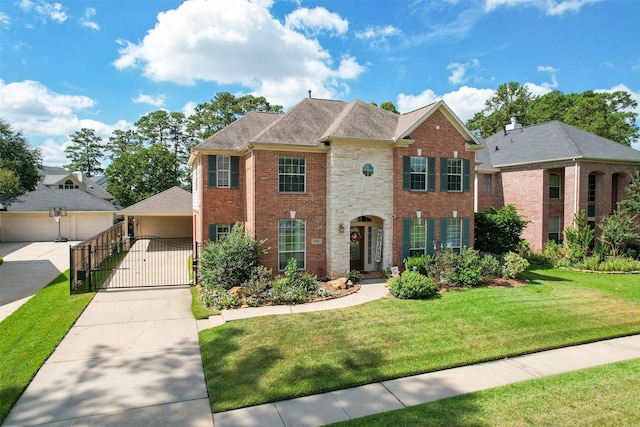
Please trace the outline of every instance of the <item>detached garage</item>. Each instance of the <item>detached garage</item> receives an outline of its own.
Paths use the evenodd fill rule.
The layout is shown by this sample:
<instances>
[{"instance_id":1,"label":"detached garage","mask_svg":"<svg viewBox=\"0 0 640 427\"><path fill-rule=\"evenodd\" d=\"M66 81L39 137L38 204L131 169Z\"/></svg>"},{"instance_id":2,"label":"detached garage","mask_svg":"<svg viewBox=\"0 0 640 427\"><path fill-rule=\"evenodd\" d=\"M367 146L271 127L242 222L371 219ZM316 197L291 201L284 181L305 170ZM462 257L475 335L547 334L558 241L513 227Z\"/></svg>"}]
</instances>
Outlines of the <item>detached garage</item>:
<instances>
[{"instance_id":1,"label":"detached garage","mask_svg":"<svg viewBox=\"0 0 640 427\"><path fill-rule=\"evenodd\" d=\"M112 203L94 196L80 189L53 189L45 187L5 201L0 206L0 241L4 242L25 241L53 241L57 239L60 231L60 236L69 240L83 240L91 237L112 226L115 221L117 209ZM65 207L67 216L61 216L58 230L58 224L53 217L49 216L50 209L56 207Z\"/></svg>"},{"instance_id":2,"label":"detached garage","mask_svg":"<svg viewBox=\"0 0 640 427\"><path fill-rule=\"evenodd\" d=\"M182 188L175 186L156 195L141 201L118 212L118 215L125 215L125 223L129 223L129 234L136 236L150 236L166 238L182 238L192 241L193 221L192 194Z\"/></svg>"}]
</instances>

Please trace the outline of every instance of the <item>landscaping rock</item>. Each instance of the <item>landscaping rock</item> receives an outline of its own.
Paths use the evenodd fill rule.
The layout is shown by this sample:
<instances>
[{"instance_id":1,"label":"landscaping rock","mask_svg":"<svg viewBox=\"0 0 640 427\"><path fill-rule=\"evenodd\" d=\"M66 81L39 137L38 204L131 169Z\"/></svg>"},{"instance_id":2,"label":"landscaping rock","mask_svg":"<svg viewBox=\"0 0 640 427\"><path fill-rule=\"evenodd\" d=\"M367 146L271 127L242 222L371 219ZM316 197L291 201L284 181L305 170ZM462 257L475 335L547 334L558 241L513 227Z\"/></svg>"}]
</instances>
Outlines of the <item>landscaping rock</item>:
<instances>
[{"instance_id":1,"label":"landscaping rock","mask_svg":"<svg viewBox=\"0 0 640 427\"><path fill-rule=\"evenodd\" d=\"M340 278L338 279L332 280L326 283L327 287L334 290L343 290L348 288L348 279L346 278Z\"/></svg>"}]
</instances>

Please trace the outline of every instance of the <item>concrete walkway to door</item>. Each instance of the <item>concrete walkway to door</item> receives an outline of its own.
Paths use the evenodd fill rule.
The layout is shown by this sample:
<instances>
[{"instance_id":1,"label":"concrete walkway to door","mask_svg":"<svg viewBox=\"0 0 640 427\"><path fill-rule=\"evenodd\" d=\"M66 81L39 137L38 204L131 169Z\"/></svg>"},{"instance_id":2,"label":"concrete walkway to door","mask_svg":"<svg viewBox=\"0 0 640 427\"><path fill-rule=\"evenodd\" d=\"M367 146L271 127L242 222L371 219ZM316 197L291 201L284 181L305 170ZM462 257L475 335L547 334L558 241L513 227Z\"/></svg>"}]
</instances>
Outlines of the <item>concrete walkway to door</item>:
<instances>
[{"instance_id":1,"label":"concrete walkway to door","mask_svg":"<svg viewBox=\"0 0 640 427\"><path fill-rule=\"evenodd\" d=\"M213 423L205 382L195 320L190 310L191 298L190 289L185 287L137 290L98 292L85 311L38 373L11 411L3 426L27 426L36 425L59 426L174 426L211 427Z\"/></svg>"}]
</instances>

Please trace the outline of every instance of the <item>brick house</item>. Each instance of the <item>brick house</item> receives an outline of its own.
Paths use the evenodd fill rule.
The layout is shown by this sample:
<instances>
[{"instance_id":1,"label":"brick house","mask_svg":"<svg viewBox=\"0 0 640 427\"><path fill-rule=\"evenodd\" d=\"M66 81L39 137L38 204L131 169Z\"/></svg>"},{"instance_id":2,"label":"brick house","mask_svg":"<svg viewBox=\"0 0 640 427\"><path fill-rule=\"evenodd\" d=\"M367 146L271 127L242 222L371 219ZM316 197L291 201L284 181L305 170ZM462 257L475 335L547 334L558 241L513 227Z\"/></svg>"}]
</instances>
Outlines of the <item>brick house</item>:
<instances>
[{"instance_id":1,"label":"brick house","mask_svg":"<svg viewBox=\"0 0 640 427\"><path fill-rule=\"evenodd\" d=\"M487 148L476 152L476 211L481 211L490 206L497 208L510 204L515 205L522 216L530 222L523 233L523 238L529 242L533 250L540 251L547 240L562 241L564 228L572 225L574 214L580 210L586 210L589 224L598 231L596 225L602 217L611 213L619 200L626 198L626 186L640 169L640 151L631 148L557 121L522 127L513 120L506 128L481 142Z\"/></svg>"},{"instance_id":2,"label":"brick house","mask_svg":"<svg viewBox=\"0 0 640 427\"><path fill-rule=\"evenodd\" d=\"M352 269L374 271L400 264L409 254L430 253L445 246L456 250L473 244L474 197L471 177L474 169L474 150L480 147L478 141L442 100L404 115L397 115L360 101L347 102L307 98L284 114L251 112L194 147L189 163L192 167L193 183L194 239L198 241L214 241L226 234L234 223L241 222L256 239L266 239L271 251L261 259L263 264L275 272L283 270L289 257L297 258L298 267L323 277L338 278Z\"/></svg>"}]
</instances>

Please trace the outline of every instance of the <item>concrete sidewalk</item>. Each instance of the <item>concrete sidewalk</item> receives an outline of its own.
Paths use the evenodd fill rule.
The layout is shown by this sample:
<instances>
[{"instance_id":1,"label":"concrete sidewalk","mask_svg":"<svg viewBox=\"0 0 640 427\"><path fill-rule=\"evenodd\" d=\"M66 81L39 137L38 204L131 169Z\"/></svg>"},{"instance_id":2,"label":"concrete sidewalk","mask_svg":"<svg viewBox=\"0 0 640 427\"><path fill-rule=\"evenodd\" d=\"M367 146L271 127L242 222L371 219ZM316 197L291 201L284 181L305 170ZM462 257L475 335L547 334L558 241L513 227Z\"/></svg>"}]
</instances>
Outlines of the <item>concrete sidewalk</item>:
<instances>
[{"instance_id":1,"label":"concrete sidewalk","mask_svg":"<svg viewBox=\"0 0 640 427\"><path fill-rule=\"evenodd\" d=\"M270 427L318 426L435 401L441 399L527 380L640 357L640 335L632 336L531 354L522 356L365 385L358 387L214 414L215 427L255 426Z\"/></svg>"},{"instance_id":2,"label":"concrete sidewalk","mask_svg":"<svg viewBox=\"0 0 640 427\"><path fill-rule=\"evenodd\" d=\"M150 289L114 292L98 292L85 311L41 369L13 408L3 425L8 426L46 425L51 426L194 426L213 426L197 334L197 326L190 309L191 299L190 288Z\"/></svg>"}]
</instances>

